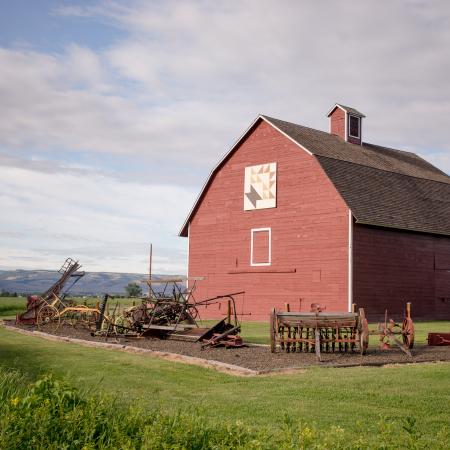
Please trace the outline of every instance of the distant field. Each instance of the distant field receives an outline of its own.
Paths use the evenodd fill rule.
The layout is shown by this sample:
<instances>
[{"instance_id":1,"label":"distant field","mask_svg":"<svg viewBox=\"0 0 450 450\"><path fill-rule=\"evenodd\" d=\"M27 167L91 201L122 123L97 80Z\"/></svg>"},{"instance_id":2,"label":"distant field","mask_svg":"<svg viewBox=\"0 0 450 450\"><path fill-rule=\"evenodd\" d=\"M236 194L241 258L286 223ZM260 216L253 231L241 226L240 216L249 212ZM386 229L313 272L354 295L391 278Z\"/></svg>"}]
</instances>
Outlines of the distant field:
<instances>
[{"instance_id":1,"label":"distant field","mask_svg":"<svg viewBox=\"0 0 450 450\"><path fill-rule=\"evenodd\" d=\"M25 297L0 297L0 318L14 318L19 313L25 311L27 302ZM118 310L122 311L123 309L131 306L134 304L139 304L140 300L139 299L123 298L113 298L108 301L108 307L111 312L118 303ZM101 299L94 297L79 297L77 298L72 298L76 303L91 306L95 306L96 304L101 302Z\"/></svg>"},{"instance_id":2,"label":"distant field","mask_svg":"<svg viewBox=\"0 0 450 450\"><path fill-rule=\"evenodd\" d=\"M26 304L26 297L0 297L0 317L6 318L7 317L14 317L18 313L24 311Z\"/></svg>"}]
</instances>

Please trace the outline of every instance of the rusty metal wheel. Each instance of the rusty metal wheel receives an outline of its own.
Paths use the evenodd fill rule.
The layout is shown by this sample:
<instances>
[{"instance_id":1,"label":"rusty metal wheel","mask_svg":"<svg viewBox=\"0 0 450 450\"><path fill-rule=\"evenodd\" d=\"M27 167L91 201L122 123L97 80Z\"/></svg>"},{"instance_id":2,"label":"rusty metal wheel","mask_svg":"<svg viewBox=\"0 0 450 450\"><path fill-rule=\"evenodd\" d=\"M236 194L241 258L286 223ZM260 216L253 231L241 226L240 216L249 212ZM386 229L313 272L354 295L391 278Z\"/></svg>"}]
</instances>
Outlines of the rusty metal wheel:
<instances>
[{"instance_id":1,"label":"rusty metal wheel","mask_svg":"<svg viewBox=\"0 0 450 450\"><path fill-rule=\"evenodd\" d=\"M406 348L411 349L413 348L414 344L414 326L413 322L411 318L405 318L403 322L402 328L402 332L403 342Z\"/></svg>"},{"instance_id":2,"label":"rusty metal wheel","mask_svg":"<svg viewBox=\"0 0 450 450\"><path fill-rule=\"evenodd\" d=\"M189 305L188 311L193 320L195 320L199 317L199 313L197 309L194 305L190 306Z\"/></svg>"},{"instance_id":3,"label":"rusty metal wheel","mask_svg":"<svg viewBox=\"0 0 450 450\"><path fill-rule=\"evenodd\" d=\"M37 317L37 325L39 330L49 332L51 333L56 331L60 324L60 318L58 310L54 307L50 305L45 305L39 309Z\"/></svg>"}]
</instances>

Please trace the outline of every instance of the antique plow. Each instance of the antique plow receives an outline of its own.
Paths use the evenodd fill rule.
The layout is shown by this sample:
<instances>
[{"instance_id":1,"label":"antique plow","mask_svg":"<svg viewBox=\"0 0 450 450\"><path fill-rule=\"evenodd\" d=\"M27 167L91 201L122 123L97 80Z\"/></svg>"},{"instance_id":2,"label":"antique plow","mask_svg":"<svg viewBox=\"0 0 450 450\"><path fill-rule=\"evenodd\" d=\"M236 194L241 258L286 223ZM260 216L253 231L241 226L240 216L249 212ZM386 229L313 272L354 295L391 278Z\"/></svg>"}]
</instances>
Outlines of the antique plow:
<instances>
[{"instance_id":1,"label":"antique plow","mask_svg":"<svg viewBox=\"0 0 450 450\"><path fill-rule=\"evenodd\" d=\"M41 295L31 295L27 297L27 307L26 311L16 316L16 323L25 324L36 324L40 327L48 325L52 329L57 329L60 323L61 317L61 313L70 311L74 314L69 314L65 317L70 321L75 321L75 313L81 317L89 319L89 308L83 305L72 307L69 301L65 300L67 294L71 287L84 276L84 272L79 271L81 265L76 261L68 257L64 263L58 271L60 275L59 279ZM70 286L63 291L64 287L72 279Z\"/></svg>"},{"instance_id":2,"label":"antique plow","mask_svg":"<svg viewBox=\"0 0 450 450\"><path fill-rule=\"evenodd\" d=\"M275 352L277 347L286 352L315 352L318 360L321 361L321 352L347 352L357 349L361 354L365 354L368 346L368 324L363 308L359 309L358 313L352 312L334 312L326 313L316 304L311 304L311 312L278 312L273 308L270 319L271 352Z\"/></svg>"},{"instance_id":3,"label":"antique plow","mask_svg":"<svg viewBox=\"0 0 450 450\"><path fill-rule=\"evenodd\" d=\"M227 305L227 317L221 321L214 327L206 332L202 337L202 348L224 346L228 348L232 347L236 348L245 346L241 337L239 334L241 330L241 326L237 316L236 306L234 297L246 293L243 291L234 293L222 295L207 299L197 303L196 306L208 306L222 302L226 299Z\"/></svg>"},{"instance_id":4,"label":"antique plow","mask_svg":"<svg viewBox=\"0 0 450 450\"><path fill-rule=\"evenodd\" d=\"M271 351L275 352L277 347L286 352L315 352L319 361L321 352L345 352L358 350L361 355L366 354L370 335L378 336L380 349L385 350L390 349L393 343L409 356L412 356L410 351L414 344L414 326L411 316L411 304L407 302L405 319L400 324L388 318L386 310L384 323L379 323L377 329L369 330L367 319L363 308L359 308L358 313L352 312L334 312L326 313L316 304L311 304L311 312L307 313L295 312L290 312L288 307L286 312L277 312L274 308L271 313L270 324Z\"/></svg>"},{"instance_id":5,"label":"antique plow","mask_svg":"<svg viewBox=\"0 0 450 450\"><path fill-rule=\"evenodd\" d=\"M385 314L385 319L383 323L379 323L377 329L369 331L369 335L375 335L379 337L379 347L383 350L389 350L392 346L394 344L410 357L412 357L410 350L414 345L414 324L411 318L411 303L406 303L406 313L402 324L397 323L392 319L388 319L388 313L386 309Z\"/></svg>"},{"instance_id":6,"label":"antique plow","mask_svg":"<svg viewBox=\"0 0 450 450\"><path fill-rule=\"evenodd\" d=\"M194 297L194 293L196 281L203 278L195 277L181 278L155 279L145 280L149 287L149 296L142 299L142 303L127 309L108 327L98 325L96 334L111 336L144 337L156 337L162 339L173 339L199 342L203 343L202 348L223 345L227 347L238 347L243 345L242 340L239 336L240 326L237 317L234 296L244 292L227 294L197 302ZM199 315L197 307L210 305L227 300L228 310L227 318L221 320L210 327L200 327L197 322ZM187 290L182 285L189 280L190 286ZM162 289L156 289L154 285L162 285Z\"/></svg>"}]
</instances>

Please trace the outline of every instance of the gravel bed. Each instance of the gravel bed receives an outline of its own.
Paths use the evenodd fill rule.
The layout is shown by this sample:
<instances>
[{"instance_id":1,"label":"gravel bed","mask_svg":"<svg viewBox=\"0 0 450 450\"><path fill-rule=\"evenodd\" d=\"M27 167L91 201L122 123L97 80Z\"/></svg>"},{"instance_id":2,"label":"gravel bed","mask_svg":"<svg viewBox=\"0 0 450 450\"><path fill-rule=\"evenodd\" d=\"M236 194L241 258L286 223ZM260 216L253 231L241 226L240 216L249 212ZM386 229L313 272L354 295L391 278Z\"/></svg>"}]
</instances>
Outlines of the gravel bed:
<instances>
[{"instance_id":1,"label":"gravel bed","mask_svg":"<svg viewBox=\"0 0 450 450\"><path fill-rule=\"evenodd\" d=\"M403 353L399 348L384 351L374 348L369 348L367 354L362 356L357 353L322 353L322 363L317 361L314 353L271 353L269 347L261 346L252 346L240 348L208 348L202 351L200 343L182 341L170 339L163 340L152 338L108 338L91 336L90 331L82 328L63 325L53 334L61 336L100 342L114 343L158 351L167 352L222 362L262 372L295 368L303 368L313 366L338 367L365 366L379 366L395 364L446 361L450 361L450 346L441 346L431 347L423 344L417 345L412 349L412 358ZM29 330L36 330L36 327L27 325L16 325L17 327ZM10 321L7 325L14 326L14 322Z\"/></svg>"}]
</instances>

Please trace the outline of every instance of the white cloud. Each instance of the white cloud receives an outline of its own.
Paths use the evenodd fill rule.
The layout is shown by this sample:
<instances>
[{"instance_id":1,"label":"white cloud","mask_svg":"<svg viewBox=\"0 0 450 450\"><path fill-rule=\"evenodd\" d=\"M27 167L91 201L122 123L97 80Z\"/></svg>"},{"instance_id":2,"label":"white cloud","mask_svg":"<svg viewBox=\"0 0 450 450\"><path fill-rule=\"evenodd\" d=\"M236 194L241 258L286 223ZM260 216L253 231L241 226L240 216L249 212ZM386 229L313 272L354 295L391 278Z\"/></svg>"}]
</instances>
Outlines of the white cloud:
<instances>
[{"instance_id":1,"label":"white cloud","mask_svg":"<svg viewBox=\"0 0 450 450\"><path fill-rule=\"evenodd\" d=\"M155 256L163 264L159 265L155 259L155 271L166 273L177 268L176 272L184 271L184 264L186 241L176 236L194 197L193 193L179 187L162 185L144 186L134 183L121 183L116 180L100 176L83 176L67 174L47 174L9 167L0 167L1 190L0 199L3 211L2 226L5 230L14 230L16 235L0 235L2 246L0 265L6 266L12 257L18 266L26 267L33 263L19 256L43 254L54 263L64 255L89 261L89 270L105 269L126 272L145 272L146 266L139 263L147 258L148 243L153 242L155 246ZM166 256L177 256L171 261L163 261Z\"/></svg>"},{"instance_id":2,"label":"white cloud","mask_svg":"<svg viewBox=\"0 0 450 450\"><path fill-rule=\"evenodd\" d=\"M231 139L258 113L263 112L323 129L327 128L325 113L334 100L353 105L367 113L365 136L373 142L412 148L439 148L448 150L448 132L441 122L446 120L450 103L450 88L447 74L450 69L448 50L450 43L450 9L445 1L423 2L419 1L365 2L344 1L326 2L289 1L285 2L246 0L239 2L134 2L125 6L116 2L101 2L93 6L77 9L76 15L85 14L109 21L127 31L129 37L113 44L103 55L118 76L138 83L139 101L160 103L164 107L142 111L157 120L155 129L162 131L151 136L155 143L165 140L171 152L183 154L183 146L169 135L179 127L185 137L183 141L197 163L210 162ZM197 148L199 143L213 142L210 154ZM441 110L440 119L432 118L428 111Z\"/></svg>"},{"instance_id":3,"label":"white cloud","mask_svg":"<svg viewBox=\"0 0 450 450\"><path fill-rule=\"evenodd\" d=\"M183 266L184 241L174 237L208 171L259 112L321 129L327 130L326 112L336 100L365 112L364 137L370 142L416 151L450 173L450 131L447 124L450 116L450 9L447 1L332 2L245 0L237 2L210 2L206 1L122 2L102 1L85 7L77 5L62 6L53 11L58 20L83 20L83 26L114 25L123 32L102 49L73 41L63 52L45 52L26 48L0 48L0 137L1 205L10 218L1 224L2 265L10 259L25 265L45 260L59 265L60 254L76 250L98 269L113 264L130 272L144 243L153 239L176 264L161 260L162 270ZM25 234L22 247L14 233Z\"/></svg>"}]
</instances>

